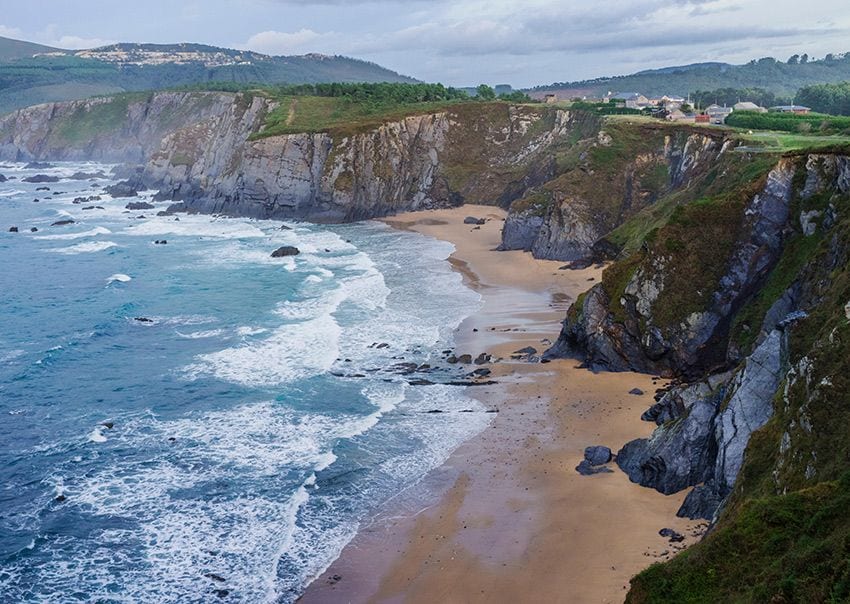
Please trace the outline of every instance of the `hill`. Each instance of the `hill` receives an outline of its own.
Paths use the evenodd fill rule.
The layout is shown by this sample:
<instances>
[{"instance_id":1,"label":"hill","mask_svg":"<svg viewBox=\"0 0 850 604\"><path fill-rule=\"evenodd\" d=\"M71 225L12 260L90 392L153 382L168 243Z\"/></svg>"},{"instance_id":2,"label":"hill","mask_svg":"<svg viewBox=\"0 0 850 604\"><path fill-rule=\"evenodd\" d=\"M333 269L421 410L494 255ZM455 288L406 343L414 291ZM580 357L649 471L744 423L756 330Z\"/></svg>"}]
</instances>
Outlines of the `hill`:
<instances>
[{"instance_id":1,"label":"hill","mask_svg":"<svg viewBox=\"0 0 850 604\"><path fill-rule=\"evenodd\" d=\"M624 76L606 77L574 82L557 82L549 85L532 88L532 96L541 96L547 93L555 93L564 98L579 96L600 96L608 92L638 91L646 95L679 94L683 96L699 90L713 90L723 88L762 88L779 96L793 98L798 89L812 84L841 82L850 79L850 54L840 55L828 55L821 60L804 61L796 56L785 63L769 57L751 61L743 66L724 63L701 63L643 71Z\"/></svg>"},{"instance_id":2,"label":"hill","mask_svg":"<svg viewBox=\"0 0 850 604\"><path fill-rule=\"evenodd\" d=\"M251 52L190 43L162 45L156 44L119 44L88 50L66 51L0 38L0 53L4 47L20 49L15 58L5 59L0 54L0 114L37 103L80 99L95 95L178 87L216 81L244 84L254 83L263 85L335 82L416 82L412 79L373 63L347 57L312 54L300 56L272 56Z\"/></svg>"},{"instance_id":3,"label":"hill","mask_svg":"<svg viewBox=\"0 0 850 604\"><path fill-rule=\"evenodd\" d=\"M0 62L4 62L21 58L27 58L39 53L62 52L60 49L24 41L0 37Z\"/></svg>"}]
</instances>

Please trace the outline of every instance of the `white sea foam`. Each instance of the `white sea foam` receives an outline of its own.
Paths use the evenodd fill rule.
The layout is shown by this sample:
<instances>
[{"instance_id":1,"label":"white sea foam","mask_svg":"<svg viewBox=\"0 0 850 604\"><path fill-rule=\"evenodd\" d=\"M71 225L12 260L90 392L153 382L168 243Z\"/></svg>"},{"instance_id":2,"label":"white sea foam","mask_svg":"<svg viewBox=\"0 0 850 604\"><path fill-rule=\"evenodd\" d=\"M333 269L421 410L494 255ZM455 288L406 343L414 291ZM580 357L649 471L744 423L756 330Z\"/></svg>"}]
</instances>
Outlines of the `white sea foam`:
<instances>
[{"instance_id":1,"label":"white sea foam","mask_svg":"<svg viewBox=\"0 0 850 604\"><path fill-rule=\"evenodd\" d=\"M46 250L51 252L70 255L103 251L110 248L119 246L117 243L110 241L96 241L83 243L64 248L54 248Z\"/></svg>"},{"instance_id":2,"label":"white sea foam","mask_svg":"<svg viewBox=\"0 0 850 604\"><path fill-rule=\"evenodd\" d=\"M95 428L88 436L88 440L95 443L103 443L107 442L107 438L103 434L100 428Z\"/></svg>"},{"instance_id":3,"label":"white sea foam","mask_svg":"<svg viewBox=\"0 0 850 604\"><path fill-rule=\"evenodd\" d=\"M43 240L72 240L100 235L111 234L112 231L104 227L95 227L95 228L87 231L72 233L59 234L35 236L32 239Z\"/></svg>"},{"instance_id":4,"label":"white sea foam","mask_svg":"<svg viewBox=\"0 0 850 604\"><path fill-rule=\"evenodd\" d=\"M337 357L340 328L329 314L311 320L282 326L265 339L197 357L196 362L186 367L185 372L189 379L195 379L203 375L213 375L222 380L250 387L265 387L274 386L328 371Z\"/></svg>"},{"instance_id":5,"label":"white sea foam","mask_svg":"<svg viewBox=\"0 0 850 604\"><path fill-rule=\"evenodd\" d=\"M167 217L152 218L125 229L124 233L129 235L144 236L167 235L193 237L203 237L219 239L232 239L265 237L265 233L260 229L244 220L232 219L211 219L205 216L189 216L180 216L181 221L177 222Z\"/></svg>"},{"instance_id":6,"label":"white sea foam","mask_svg":"<svg viewBox=\"0 0 850 604\"><path fill-rule=\"evenodd\" d=\"M110 283L116 282L125 283L131 281L132 279L131 277L125 274L118 273L114 274L107 278L107 284L112 284Z\"/></svg>"},{"instance_id":7,"label":"white sea foam","mask_svg":"<svg viewBox=\"0 0 850 604\"><path fill-rule=\"evenodd\" d=\"M217 329L215 330L211 330L194 332L190 333L183 333L179 331L175 331L176 334L181 337L187 339L203 339L222 336L221 335L225 332L221 329Z\"/></svg>"},{"instance_id":8,"label":"white sea foam","mask_svg":"<svg viewBox=\"0 0 850 604\"><path fill-rule=\"evenodd\" d=\"M268 332L268 329L260 327L241 326L236 329L237 335L244 337L250 336L257 335Z\"/></svg>"},{"instance_id":9,"label":"white sea foam","mask_svg":"<svg viewBox=\"0 0 850 604\"><path fill-rule=\"evenodd\" d=\"M315 474L336 460L331 448L337 440L361 433L363 417L298 413L268 401L171 421L162 421L148 417L122 422L122 430L113 438L124 451L155 451L173 439L165 452L140 466L133 456L118 458L81 478L68 488L70 500L97 515L134 518L133 529L109 529L94 535L93 555L64 557L44 570L42 583L52 591L85 578L86 593L95 599L108 592L108 585L119 586L129 602L153 602L212 598L212 586L227 588L239 601L278 602L278 564L284 554L303 550L307 543L300 540L305 528L299 527L298 514L310 500ZM347 523L324 530L312 525L309 542L319 541L316 553L336 551L352 536L354 525ZM291 491L281 483L281 470L298 467L300 477ZM247 480L256 486L243 485L243 491L225 494L218 485ZM226 578L220 587L203 575L212 572ZM133 580L139 567L144 568L145 581Z\"/></svg>"}]
</instances>

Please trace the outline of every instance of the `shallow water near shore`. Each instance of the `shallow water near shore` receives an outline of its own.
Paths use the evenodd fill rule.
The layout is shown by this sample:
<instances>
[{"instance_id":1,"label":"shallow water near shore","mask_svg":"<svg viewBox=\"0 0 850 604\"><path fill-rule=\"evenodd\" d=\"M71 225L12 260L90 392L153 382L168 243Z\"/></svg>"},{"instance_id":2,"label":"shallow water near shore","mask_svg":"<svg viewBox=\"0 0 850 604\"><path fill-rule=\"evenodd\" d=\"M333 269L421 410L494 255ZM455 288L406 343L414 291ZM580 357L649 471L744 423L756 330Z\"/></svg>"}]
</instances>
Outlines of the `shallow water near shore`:
<instances>
[{"instance_id":1,"label":"shallow water near shore","mask_svg":"<svg viewBox=\"0 0 850 604\"><path fill-rule=\"evenodd\" d=\"M453 331L481 302L446 261L452 245L373 223L332 227L298 224L198 216L155 216L167 203L145 210L125 211L126 199L113 200L100 192L109 179L69 180L73 172L109 170L96 164L59 164L49 169L26 169L22 164L4 164L0 173L15 178L0 185L0 290L3 296L0 352L0 589L10 601L194 602L220 597L246 602L295 600L307 580L326 567L379 505L418 480L491 420L480 404L454 385L409 386L408 377L388 368L400 362L440 364L440 351L453 347ZM274 260L269 253L281 245L296 245L302 254ZM23 183L22 178L38 174L57 176L57 183ZM448 370L426 374L435 383L455 378ZM102 199L73 204L74 198L96 195ZM75 224L50 226L68 218Z\"/></svg>"}]
</instances>

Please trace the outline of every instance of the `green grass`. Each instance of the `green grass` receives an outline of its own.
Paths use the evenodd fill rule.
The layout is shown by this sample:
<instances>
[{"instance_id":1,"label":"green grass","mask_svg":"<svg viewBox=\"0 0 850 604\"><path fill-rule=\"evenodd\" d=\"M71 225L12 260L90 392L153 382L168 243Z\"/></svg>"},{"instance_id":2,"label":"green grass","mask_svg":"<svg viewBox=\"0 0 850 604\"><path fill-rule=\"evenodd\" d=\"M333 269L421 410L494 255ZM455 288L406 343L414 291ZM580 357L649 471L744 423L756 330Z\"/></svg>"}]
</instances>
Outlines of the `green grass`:
<instances>
[{"instance_id":1,"label":"green grass","mask_svg":"<svg viewBox=\"0 0 850 604\"><path fill-rule=\"evenodd\" d=\"M458 105L460 101L445 101L402 104L389 102L365 103L346 98L336 97L285 96L275 99L281 104L266 117L264 128L252 137L257 139L286 134L328 132L333 134L350 135L370 130L387 122L399 120L409 116L424 114L445 110Z\"/></svg>"},{"instance_id":2,"label":"green grass","mask_svg":"<svg viewBox=\"0 0 850 604\"><path fill-rule=\"evenodd\" d=\"M850 597L850 474L846 474L838 481L822 483L814 487L785 495L775 495L747 501L734 518L707 536L703 542L663 565L656 564L635 577L627 599L628 603L716 603L720 602L791 603L847 602Z\"/></svg>"},{"instance_id":3,"label":"green grass","mask_svg":"<svg viewBox=\"0 0 850 604\"><path fill-rule=\"evenodd\" d=\"M735 136L749 146L760 147L767 151L780 153L785 152L838 147L847 147L850 151L850 135L830 135L798 134L776 131L753 131L739 130Z\"/></svg>"},{"instance_id":4,"label":"green grass","mask_svg":"<svg viewBox=\"0 0 850 604\"><path fill-rule=\"evenodd\" d=\"M63 140L71 144L76 144L88 141L100 135L114 132L122 127L127 120L129 106L132 102L141 100L150 95L146 93L128 93L115 96L105 101L91 105L87 107L81 106L70 116L62 120L57 129L57 135Z\"/></svg>"}]
</instances>

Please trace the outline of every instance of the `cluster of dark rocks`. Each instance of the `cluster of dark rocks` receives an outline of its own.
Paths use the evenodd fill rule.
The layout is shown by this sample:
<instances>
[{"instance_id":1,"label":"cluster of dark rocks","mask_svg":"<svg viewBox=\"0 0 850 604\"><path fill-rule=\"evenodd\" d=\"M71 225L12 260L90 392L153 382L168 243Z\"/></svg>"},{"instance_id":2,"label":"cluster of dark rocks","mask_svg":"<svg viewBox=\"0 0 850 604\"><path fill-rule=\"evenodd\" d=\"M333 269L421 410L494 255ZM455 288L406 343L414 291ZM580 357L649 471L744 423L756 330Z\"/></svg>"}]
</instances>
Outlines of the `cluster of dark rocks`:
<instances>
[{"instance_id":1,"label":"cluster of dark rocks","mask_svg":"<svg viewBox=\"0 0 850 604\"><path fill-rule=\"evenodd\" d=\"M484 225L487 221L483 218L479 218L468 216L464 220L464 224L477 225Z\"/></svg>"},{"instance_id":2,"label":"cluster of dark rocks","mask_svg":"<svg viewBox=\"0 0 850 604\"><path fill-rule=\"evenodd\" d=\"M59 182L60 178L56 176L41 174L36 174L36 175L23 178L22 181L29 183L54 183Z\"/></svg>"},{"instance_id":3,"label":"cluster of dark rocks","mask_svg":"<svg viewBox=\"0 0 850 604\"><path fill-rule=\"evenodd\" d=\"M614 459L611 449L607 447L599 445L585 447L583 460L575 468L578 473L585 476L601 473L611 473L614 471L606 465Z\"/></svg>"},{"instance_id":4,"label":"cluster of dark rocks","mask_svg":"<svg viewBox=\"0 0 850 604\"><path fill-rule=\"evenodd\" d=\"M92 195L87 197L81 196L75 197L72 201L73 204L78 205L85 203L89 203L93 202L102 201L101 195Z\"/></svg>"}]
</instances>

